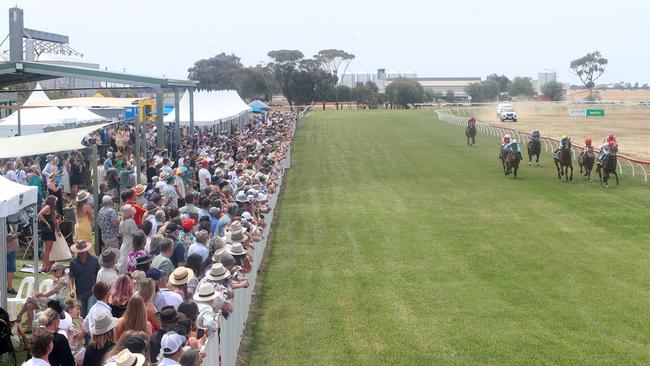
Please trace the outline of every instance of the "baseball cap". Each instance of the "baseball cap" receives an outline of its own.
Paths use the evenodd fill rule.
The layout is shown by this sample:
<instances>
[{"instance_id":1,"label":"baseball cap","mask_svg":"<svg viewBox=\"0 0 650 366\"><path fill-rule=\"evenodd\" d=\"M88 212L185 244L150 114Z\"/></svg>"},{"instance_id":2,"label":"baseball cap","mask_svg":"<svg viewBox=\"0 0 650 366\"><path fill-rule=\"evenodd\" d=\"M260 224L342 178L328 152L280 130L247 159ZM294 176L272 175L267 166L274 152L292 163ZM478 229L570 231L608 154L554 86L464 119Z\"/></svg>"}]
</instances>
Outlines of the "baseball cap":
<instances>
[{"instance_id":1,"label":"baseball cap","mask_svg":"<svg viewBox=\"0 0 650 366\"><path fill-rule=\"evenodd\" d=\"M173 331L171 331L164 334L161 340L161 349L164 355L173 355L184 345L186 341L186 337L180 335Z\"/></svg>"},{"instance_id":2,"label":"baseball cap","mask_svg":"<svg viewBox=\"0 0 650 366\"><path fill-rule=\"evenodd\" d=\"M189 218L182 220L182 228L186 230L189 230L193 228L195 224L195 220L190 218Z\"/></svg>"},{"instance_id":3,"label":"baseball cap","mask_svg":"<svg viewBox=\"0 0 650 366\"><path fill-rule=\"evenodd\" d=\"M155 268L149 268L146 273L146 277L149 278L153 279L154 281L158 281L162 276L163 272Z\"/></svg>"}]
</instances>

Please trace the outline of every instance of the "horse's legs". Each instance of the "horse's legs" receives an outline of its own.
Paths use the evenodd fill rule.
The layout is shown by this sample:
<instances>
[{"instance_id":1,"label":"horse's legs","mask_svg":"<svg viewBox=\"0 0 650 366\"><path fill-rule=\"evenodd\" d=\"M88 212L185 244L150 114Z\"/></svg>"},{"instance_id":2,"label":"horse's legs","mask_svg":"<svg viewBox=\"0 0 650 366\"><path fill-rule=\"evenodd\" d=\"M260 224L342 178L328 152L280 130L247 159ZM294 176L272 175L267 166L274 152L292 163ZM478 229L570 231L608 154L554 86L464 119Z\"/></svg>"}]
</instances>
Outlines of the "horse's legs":
<instances>
[{"instance_id":1,"label":"horse's legs","mask_svg":"<svg viewBox=\"0 0 650 366\"><path fill-rule=\"evenodd\" d=\"M536 156L536 165L539 166L539 161L540 153L537 153Z\"/></svg>"},{"instance_id":2,"label":"horse's legs","mask_svg":"<svg viewBox=\"0 0 650 366\"><path fill-rule=\"evenodd\" d=\"M613 173L616 179L616 184L619 185L619 181L618 176L615 170L614 169Z\"/></svg>"},{"instance_id":3,"label":"horse's legs","mask_svg":"<svg viewBox=\"0 0 650 366\"><path fill-rule=\"evenodd\" d=\"M572 181L573 177L573 167L574 166L570 165L567 167L570 168L571 172L570 179L568 179ZM568 171L567 172L568 174Z\"/></svg>"},{"instance_id":4,"label":"horse's legs","mask_svg":"<svg viewBox=\"0 0 650 366\"><path fill-rule=\"evenodd\" d=\"M558 179L562 180L561 179L561 169L559 165L557 160L554 160L554 161L556 168L558 176Z\"/></svg>"},{"instance_id":5,"label":"horse's legs","mask_svg":"<svg viewBox=\"0 0 650 366\"><path fill-rule=\"evenodd\" d=\"M517 179L517 176L518 166L515 166L513 169L514 179Z\"/></svg>"},{"instance_id":6,"label":"horse's legs","mask_svg":"<svg viewBox=\"0 0 650 366\"><path fill-rule=\"evenodd\" d=\"M604 181L603 178L603 176L600 165L597 165L597 169L596 167L598 173L600 184L602 185Z\"/></svg>"}]
</instances>

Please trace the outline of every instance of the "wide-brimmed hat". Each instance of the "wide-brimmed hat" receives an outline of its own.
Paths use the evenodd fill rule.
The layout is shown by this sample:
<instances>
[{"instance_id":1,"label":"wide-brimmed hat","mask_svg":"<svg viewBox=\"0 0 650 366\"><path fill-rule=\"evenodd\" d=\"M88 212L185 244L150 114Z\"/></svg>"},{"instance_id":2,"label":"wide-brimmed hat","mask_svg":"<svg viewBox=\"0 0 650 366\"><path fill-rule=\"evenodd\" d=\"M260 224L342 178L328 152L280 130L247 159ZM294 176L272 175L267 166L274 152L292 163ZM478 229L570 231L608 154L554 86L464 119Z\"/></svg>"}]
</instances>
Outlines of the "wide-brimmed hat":
<instances>
[{"instance_id":1,"label":"wide-brimmed hat","mask_svg":"<svg viewBox=\"0 0 650 366\"><path fill-rule=\"evenodd\" d=\"M99 257L98 261L100 266L107 267L113 267L120 257L122 253L118 249L110 247L105 247L102 251Z\"/></svg>"},{"instance_id":2,"label":"wide-brimmed hat","mask_svg":"<svg viewBox=\"0 0 650 366\"><path fill-rule=\"evenodd\" d=\"M77 195L75 201L78 203L82 202L87 200L90 195L88 191L82 190L77 193Z\"/></svg>"},{"instance_id":3,"label":"wide-brimmed hat","mask_svg":"<svg viewBox=\"0 0 650 366\"><path fill-rule=\"evenodd\" d=\"M160 311L160 319L161 323L170 324L171 324L175 323L178 319L178 314L176 310L173 306L164 306Z\"/></svg>"},{"instance_id":4,"label":"wide-brimmed hat","mask_svg":"<svg viewBox=\"0 0 650 366\"><path fill-rule=\"evenodd\" d=\"M138 257L136 257L136 266L145 264L150 263L152 262L153 258L153 256L149 254L145 254Z\"/></svg>"},{"instance_id":5,"label":"wide-brimmed hat","mask_svg":"<svg viewBox=\"0 0 650 366\"><path fill-rule=\"evenodd\" d=\"M137 196L143 195L146 190L147 186L142 184L138 184L133 190L133 193Z\"/></svg>"},{"instance_id":6,"label":"wide-brimmed hat","mask_svg":"<svg viewBox=\"0 0 650 366\"><path fill-rule=\"evenodd\" d=\"M48 154L46 157L46 161L49 161L55 157L56 156L52 154Z\"/></svg>"},{"instance_id":7,"label":"wide-brimmed hat","mask_svg":"<svg viewBox=\"0 0 650 366\"><path fill-rule=\"evenodd\" d=\"M248 252L247 251L240 242L234 242L234 243L226 248L225 251L230 254L234 256L235 255L244 255Z\"/></svg>"},{"instance_id":8,"label":"wide-brimmed hat","mask_svg":"<svg viewBox=\"0 0 650 366\"><path fill-rule=\"evenodd\" d=\"M219 168L215 170L214 176L219 177L217 178L222 178L224 175L224 171L220 168Z\"/></svg>"},{"instance_id":9,"label":"wide-brimmed hat","mask_svg":"<svg viewBox=\"0 0 650 366\"><path fill-rule=\"evenodd\" d=\"M86 252L91 249L90 245L84 240L79 240L74 244L72 245L70 249L73 253L77 254L79 253Z\"/></svg>"},{"instance_id":10,"label":"wide-brimmed hat","mask_svg":"<svg viewBox=\"0 0 650 366\"><path fill-rule=\"evenodd\" d=\"M228 235L235 232L246 232L247 230L244 226L243 228L241 221L237 220L235 220L230 223L229 227L225 229L226 236L227 235Z\"/></svg>"},{"instance_id":11,"label":"wide-brimmed hat","mask_svg":"<svg viewBox=\"0 0 650 366\"><path fill-rule=\"evenodd\" d=\"M90 326L90 331L91 335L99 335L104 334L115 328L117 326L118 320L117 318L111 316L111 314L107 312L100 312L95 319L95 323Z\"/></svg>"},{"instance_id":12,"label":"wide-brimmed hat","mask_svg":"<svg viewBox=\"0 0 650 366\"><path fill-rule=\"evenodd\" d=\"M161 171L159 175L159 179L161 180L165 180L169 175L170 174L164 171Z\"/></svg>"},{"instance_id":13,"label":"wide-brimmed hat","mask_svg":"<svg viewBox=\"0 0 650 366\"><path fill-rule=\"evenodd\" d=\"M184 267L177 267L172 273L169 279L169 281L172 285L179 286L187 283L194 277L194 273L191 269Z\"/></svg>"},{"instance_id":14,"label":"wide-brimmed hat","mask_svg":"<svg viewBox=\"0 0 650 366\"><path fill-rule=\"evenodd\" d=\"M203 282L199 287L193 297L194 300L200 302L205 302L213 300L218 297L219 293L214 290L214 285L206 282Z\"/></svg>"},{"instance_id":15,"label":"wide-brimmed hat","mask_svg":"<svg viewBox=\"0 0 650 366\"><path fill-rule=\"evenodd\" d=\"M215 281L222 280L230 276L230 271L224 267L222 263L216 263L211 266L211 267L210 271L206 274L206 278Z\"/></svg>"},{"instance_id":16,"label":"wide-brimmed hat","mask_svg":"<svg viewBox=\"0 0 650 366\"><path fill-rule=\"evenodd\" d=\"M144 355L140 353L133 353L128 349L125 348L115 356L115 362L116 366L141 366L145 364L146 359Z\"/></svg>"},{"instance_id":17,"label":"wide-brimmed hat","mask_svg":"<svg viewBox=\"0 0 650 366\"><path fill-rule=\"evenodd\" d=\"M236 202L242 203L246 203L250 201L246 193L242 191L240 191L236 196ZM237 183L237 187L239 188L240 186L240 182L245 184L246 183L241 180L240 179Z\"/></svg>"}]
</instances>

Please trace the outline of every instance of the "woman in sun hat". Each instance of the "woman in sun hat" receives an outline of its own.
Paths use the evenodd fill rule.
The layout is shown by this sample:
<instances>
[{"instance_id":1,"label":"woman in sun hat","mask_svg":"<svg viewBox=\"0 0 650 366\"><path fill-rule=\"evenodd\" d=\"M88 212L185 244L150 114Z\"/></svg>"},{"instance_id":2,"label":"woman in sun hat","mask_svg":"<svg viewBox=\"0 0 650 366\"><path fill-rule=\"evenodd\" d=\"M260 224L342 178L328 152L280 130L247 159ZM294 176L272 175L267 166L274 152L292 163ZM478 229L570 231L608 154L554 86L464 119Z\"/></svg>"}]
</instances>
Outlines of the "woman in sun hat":
<instances>
[{"instance_id":1,"label":"woman in sun hat","mask_svg":"<svg viewBox=\"0 0 650 366\"><path fill-rule=\"evenodd\" d=\"M41 311L47 308L47 305L50 300L56 300L62 303L67 299L69 291L69 281L68 277L65 273L65 266L60 263L55 263L51 268L50 273L54 278L54 286L50 291L44 292L37 291L31 296L27 298L25 303L16 317L19 322L21 321L23 315L27 312L27 324L30 329L33 322L34 312L36 309Z\"/></svg>"},{"instance_id":2,"label":"woman in sun hat","mask_svg":"<svg viewBox=\"0 0 650 366\"><path fill-rule=\"evenodd\" d=\"M94 247L91 243L94 243L94 237L92 233L92 224L94 217L93 209L88 200L90 193L84 190L80 190L75 198L76 204L75 221L75 240L84 240L90 244L91 248L90 252L94 255Z\"/></svg>"},{"instance_id":3,"label":"woman in sun hat","mask_svg":"<svg viewBox=\"0 0 650 366\"><path fill-rule=\"evenodd\" d=\"M188 282L195 276L192 270L186 267L179 267L174 270L169 278L169 283L174 287L170 290L180 295L183 299L183 301L189 298L190 296L188 293L187 286Z\"/></svg>"},{"instance_id":4,"label":"woman in sun hat","mask_svg":"<svg viewBox=\"0 0 650 366\"><path fill-rule=\"evenodd\" d=\"M117 325L119 319L112 317L108 312L100 312L95 320L95 323L90 328L91 339L90 343L86 348L83 364L83 366L91 366L102 365L104 357L115 344L114 329Z\"/></svg>"},{"instance_id":5,"label":"woman in sun hat","mask_svg":"<svg viewBox=\"0 0 650 366\"><path fill-rule=\"evenodd\" d=\"M231 254L235 260L237 265L240 266L243 273L250 273L252 270L252 264L250 259L248 256L248 251L244 247L242 243L238 242L234 242L234 243L225 249L227 253Z\"/></svg>"}]
</instances>

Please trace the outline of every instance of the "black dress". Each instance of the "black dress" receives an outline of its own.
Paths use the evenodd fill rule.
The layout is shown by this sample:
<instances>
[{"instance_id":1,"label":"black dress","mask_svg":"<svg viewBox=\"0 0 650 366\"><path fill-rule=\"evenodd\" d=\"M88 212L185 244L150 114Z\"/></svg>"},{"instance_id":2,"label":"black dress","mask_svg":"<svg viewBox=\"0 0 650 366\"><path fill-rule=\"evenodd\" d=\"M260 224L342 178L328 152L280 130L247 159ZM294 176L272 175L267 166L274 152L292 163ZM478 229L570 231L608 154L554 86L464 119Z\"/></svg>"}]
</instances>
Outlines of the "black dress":
<instances>
[{"instance_id":1,"label":"black dress","mask_svg":"<svg viewBox=\"0 0 650 366\"><path fill-rule=\"evenodd\" d=\"M120 318L124 313L126 309L127 305L128 304L118 305L110 304L111 312L113 317Z\"/></svg>"},{"instance_id":2,"label":"black dress","mask_svg":"<svg viewBox=\"0 0 650 366\"><path fill-rule=\"evenodd\" d=\"M48 186L48 195L52 195L57 197L57 202L56 206L57 212L60 216L63 216L63 203L62 190L60 187L59 190L55 191L51 190Z\"/></svg>"},{"instance_id":3,"label":"black dress","mask_svg":"<svg viewBox=\"0 0 650 366\"><path fill-rule=\"evenodd\" d=\"M50 214L48 215L44 215L44 217L46 221L49 225L49 227L41 222L41 234L42 240L47 241L52 241L56 240L54 229L54 222L53 217L57 217L55 213L50 212Z\"/></svg>"},{"instance_id":4,"label":"black dress","mask_svg":"<svg viewBox=\"0 0 650 366\"><path fill-rule=\"evenodd\" d=\"M97 349L90 345L86 347L85 353L84 355L83 366L91 366L102 365L103 358L108 352L115 344L112 342L108 342L103 348Z\"/></svg>"},{"instance_id":5,"label":"black dress","mask_svg":"<svg viewBox=\"0 0 650 366\"><path fill-rule=\"evenodd\" d=\"M81 165L78 165L76 162L72 161L70 163L70 184L73 185L82 185Z\"/></svg>"}]
</instances>

